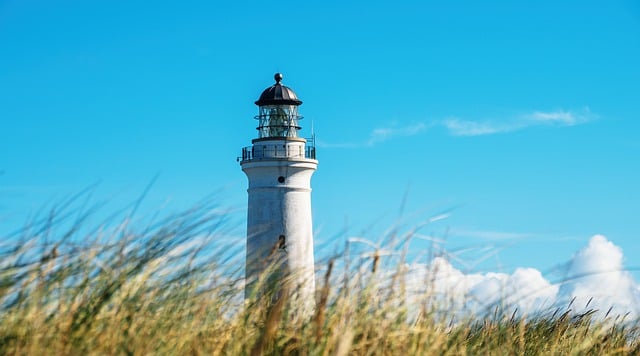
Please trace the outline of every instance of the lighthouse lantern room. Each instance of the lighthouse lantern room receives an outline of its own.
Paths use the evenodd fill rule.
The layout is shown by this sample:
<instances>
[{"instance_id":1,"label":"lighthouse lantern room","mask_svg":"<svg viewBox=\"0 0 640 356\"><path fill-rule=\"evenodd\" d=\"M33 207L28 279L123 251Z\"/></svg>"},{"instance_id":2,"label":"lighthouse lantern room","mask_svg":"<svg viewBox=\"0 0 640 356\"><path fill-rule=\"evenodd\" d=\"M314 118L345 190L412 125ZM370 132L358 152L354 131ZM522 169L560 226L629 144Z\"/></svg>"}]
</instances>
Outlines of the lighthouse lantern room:
<instances>
[{"instance_id":1,"label":"lighthouse lantern room","mask_svg":"<svg viewBox=\"0 0 640 356\"><path fill-rule=\"evenodd\" d=\"M283 77L281 73L276 73L274 77L276 84L266 89L255 103L259 108L259 114L256 118L258 119L259 123L258 129L259 133L259 138L276 137L296 137L299 129L298 122L301 118L298 115L297 107L303 103L297 98L295 93L289 88L280 84Z\"/></svg>"},{"instance_id":2,"label":"lighthouse lantern room","mask_svg":"<svg viewBox=\"0 0 640 356\"><path fill-rule=\"evenodd\" d=\"M275 84L265 89L255 103L260 108L256 118L258 122L258 137L252 140L252 146L243 148L241 166L248 179L248 199L245 298L262 292L255 287L275 287L280 292L286 289L292 298L307 310L313 307L315 290L311 198L311 177L317 167L315 147L299 136L301 128L298 123L302 119L297 110L302 103L293 90L281 84L283 74L275 73ZM260 286L257 279L270 269L269 285Z\"/></svg>"}]
</instances>

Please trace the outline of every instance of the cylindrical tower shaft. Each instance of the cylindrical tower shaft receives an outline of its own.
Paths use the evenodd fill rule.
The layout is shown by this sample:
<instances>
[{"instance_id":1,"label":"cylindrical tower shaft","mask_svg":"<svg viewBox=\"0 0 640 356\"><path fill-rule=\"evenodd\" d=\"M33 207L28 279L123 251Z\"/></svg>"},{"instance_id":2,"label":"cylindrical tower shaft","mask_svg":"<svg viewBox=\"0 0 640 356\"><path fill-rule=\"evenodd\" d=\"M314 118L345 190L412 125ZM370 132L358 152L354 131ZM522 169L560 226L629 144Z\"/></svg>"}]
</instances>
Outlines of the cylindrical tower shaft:
<instances>
[{"instance_id":1,"label":"cylindrical tower shaft","mask_svg":"<svg viewBox=\"0 0 640 356\"><path fill-rule=\"evenodd\" d=\"M314 145L307 146L307 141L296 136L299 129L297 107L301 102L292 90L280 84L281 76L276 75L276 84L264 91L257 103L260 107L260 114L256 117L259 121L259 138L252 140L252 146L243 148L241 166L248 179L248 201L245 298L251 297L254 293L260 295L267 291L274 292L277 299L284 289L303 312L311 310L315 303L315 282L311 198L311 178L317 167Z\"/></svg>"}]
</instances>

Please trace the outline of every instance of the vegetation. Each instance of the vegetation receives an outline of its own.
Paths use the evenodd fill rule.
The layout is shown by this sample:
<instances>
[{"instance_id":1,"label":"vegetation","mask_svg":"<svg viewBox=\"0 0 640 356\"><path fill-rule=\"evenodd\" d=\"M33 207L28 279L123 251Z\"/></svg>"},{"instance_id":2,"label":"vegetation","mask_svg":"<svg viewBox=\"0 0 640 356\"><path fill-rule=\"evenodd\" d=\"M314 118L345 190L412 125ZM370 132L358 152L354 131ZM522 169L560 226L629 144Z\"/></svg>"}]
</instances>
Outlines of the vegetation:
<instances>
[{"instance_id":1,"label":"vegetation","mask_svg":"<svg viewBox=\"0 0 640 356\"><path fill-rule=\"evenodd\" d=\"M221 354L258 355L262 354L355 355L383 354L398 355L434 354L640 354L635 325L614 320L595 321L590 313L576 315L566 310L525 318L498 312L486 317L469 317L455 322L425 295L408 302L400 259L392 266L382 266L380 253L355 259L346 252L319 265L316 308L311 315L297 315L287 292L275 301L267 294L244 303L242 291L243 245L236 239L229 239L228 213L206 204L197 208L133 230L130 217L117 224L101 224L90 230L89 213L75 215L56 212L9 237L0 248L0 354L132 354L216 355Z\"/></svg>"}]
</instances>

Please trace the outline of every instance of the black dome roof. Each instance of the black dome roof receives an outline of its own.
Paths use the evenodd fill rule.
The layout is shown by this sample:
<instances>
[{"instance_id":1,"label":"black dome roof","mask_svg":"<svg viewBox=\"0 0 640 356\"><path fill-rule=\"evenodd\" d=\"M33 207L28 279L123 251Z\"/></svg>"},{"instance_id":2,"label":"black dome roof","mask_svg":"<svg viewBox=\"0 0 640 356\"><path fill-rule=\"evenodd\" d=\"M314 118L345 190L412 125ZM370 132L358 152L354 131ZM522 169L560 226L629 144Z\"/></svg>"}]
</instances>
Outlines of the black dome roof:
<instances>
[{"instance_id":1,"label":"black dome roof","mask_svg":"<svg viewBox=\"0 0 640 356\"><path fill-rule=\"evenodd\" d=\"M284 76L280 73L276 73L274 76L276 83L272 86L264 90L255 104L259 106L272 105L298 105L302 104L302 101L298 99L294 91L290 88L279 83Z\"/></svg>"}]
</instances>

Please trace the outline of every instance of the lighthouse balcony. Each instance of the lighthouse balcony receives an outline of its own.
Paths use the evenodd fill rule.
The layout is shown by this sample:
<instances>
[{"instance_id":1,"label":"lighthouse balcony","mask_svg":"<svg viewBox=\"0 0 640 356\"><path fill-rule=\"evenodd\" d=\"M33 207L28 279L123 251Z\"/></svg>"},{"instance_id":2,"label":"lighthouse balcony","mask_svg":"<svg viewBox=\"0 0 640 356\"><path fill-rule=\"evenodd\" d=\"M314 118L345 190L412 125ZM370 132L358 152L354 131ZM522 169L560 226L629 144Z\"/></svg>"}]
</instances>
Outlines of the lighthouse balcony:
<instances>
[{"instance_id":1,"label":"lighthouse balcony","mask_svg":"<svg viewBox=\"0 0 640 356\"><path fill-rule=\"evenodd\" d=\"M242 148L242 161L257 160L282 159L316 159L316 150L314 146L295 146L285 145L281 146L271 145L255 145Z\"/></svg>"}]
</instances>

